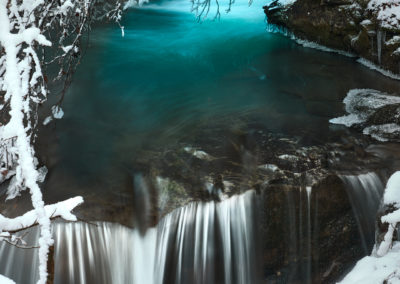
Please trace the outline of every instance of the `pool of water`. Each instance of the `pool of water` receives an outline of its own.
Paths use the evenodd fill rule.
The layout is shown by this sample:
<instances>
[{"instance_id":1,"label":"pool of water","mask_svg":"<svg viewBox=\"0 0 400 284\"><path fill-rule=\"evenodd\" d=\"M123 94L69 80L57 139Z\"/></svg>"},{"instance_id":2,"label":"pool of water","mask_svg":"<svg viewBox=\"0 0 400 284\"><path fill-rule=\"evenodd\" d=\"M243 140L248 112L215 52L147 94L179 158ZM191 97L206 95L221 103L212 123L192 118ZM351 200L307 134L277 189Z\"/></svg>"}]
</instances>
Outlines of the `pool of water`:
<instances>
[{"instance_id":1,"label":"pool of water","mask_svg":"<svg viewBox=\"0 0 400 284\"><path fill-rule=\"evenodd\" d=\"M44 190L47 201L55 201L76 194L97 198L104 193L115 195L123 206L126 200L120 193L125 184L124 171L143 149L154 149L184 141L190 142L190 137L216 125L228 128L238 124L254 122L269 130L312 139L329 140L337 130L329 126L328 120L343 113L342 100L350 88L373 88L390 92L398 90L400 84L356 63L354 59L302 47L282 35L268 33L262 7L264 1L256 1L249 8L247 2L238 2L228 15L221 6L221 20L212 20L215 11L211 11L208 18L199 22L190 10L190 2L182 0L158 2L127 10L122 21L126 33L123 38L118 27L113 23L97 25L93 30L88 41L88 48L62 105L66 115L63 119L46 127L51 133L39 147L39 152L50 171Z\"/></svg>"}]
</instances>

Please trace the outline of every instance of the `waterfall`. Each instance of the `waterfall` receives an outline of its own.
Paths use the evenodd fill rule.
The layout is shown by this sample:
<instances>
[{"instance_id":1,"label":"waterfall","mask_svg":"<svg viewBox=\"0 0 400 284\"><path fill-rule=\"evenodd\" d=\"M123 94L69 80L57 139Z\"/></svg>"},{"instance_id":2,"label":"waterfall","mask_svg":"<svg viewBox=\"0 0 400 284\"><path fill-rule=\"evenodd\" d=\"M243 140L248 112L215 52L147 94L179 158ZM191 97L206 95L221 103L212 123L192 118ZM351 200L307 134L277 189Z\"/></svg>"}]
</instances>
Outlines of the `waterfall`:
<instances>
[{"instance_id":1,"label":"waterfall","mask_svg":"<svg viewBox=\"0 0 400 284\"><path fill-rule=\"evenodd\" d=\"M382 49L383 35L382 30L379 29L377 32L377 51L378 59L378 63L381 64L381 55Z\"/></svg>"},{"instance_id":2,"label":"waterfall","mask_svg":"<svg viewBox=\"0 0 400 284\"><path fill-rule=\"evenodd\" d=\"M290 283L298 281L302 283L312 283L313 246L318 242L313 239L313 234L316 234L315 228L317 221L316 219L312 220L312 212L316 217L315 204L316 200L312 198L312 192L311 187L306 187L299 187L299 192L291 191L285 192L286 200L287 204L285 208L287 227L285 231L287 235L285 243L288 250L288 258L289 262L285 272L284 283Z\"/></svg>"},{"instance_id":3,"label":"waterfall","mask_svg":"<svg viewBox=\"0 0 400 284\"><path fill-rule=\"evenodd\" d=\"M307 268L306 272L307 278L307 283L311 283L311 261L312 257L311 252L311 241L312 237L311 230L311 198L312 188L309 186L306 187L307 199Z\"/></svg>"},{"instance_id":4,"label":"waterfall","mask_svg":"<svg viewBox=\"0 0 400 284\"><path fill-rule=\"evenodd\" d=\"M343 175L339 176L345 184L347 193L349 197L353 210L354 215L358 225L363 246L366 254L369 254L372 247L375 241L375 224L376 214L379 208L381 198L384 190L384 186L381 180L377 174L373 172L357 175Z\"/></svg>"},{"instance_id":5,"label":"waterfall","mask_svg":"<svg viewBox=\"0 0 400 284\"><path fill-rule=\"evenodd\" d=\"M131 229L115 223L101 223L91 224L79 222L75 223L65 223L61 222L53 224L53 233L55 241L54 259L55 263L55 276L54 283L122 283L152 283L156 284L167 283L257 283L258 279L256 248L257 233L255 224L256 216L255 191L248 191L242 195L234 196L221 202L194 202L184 207L177 209L164 217L156 227L148 229L143 235L138 229ZM35 283L37 268L37 250L22 250L1 242L0 247L0 274L4 274L20 283ZM35 228L28 241L35 243L39 237ZM28 269L22 274L21 266Z\"/></svg>"}]
</instances>

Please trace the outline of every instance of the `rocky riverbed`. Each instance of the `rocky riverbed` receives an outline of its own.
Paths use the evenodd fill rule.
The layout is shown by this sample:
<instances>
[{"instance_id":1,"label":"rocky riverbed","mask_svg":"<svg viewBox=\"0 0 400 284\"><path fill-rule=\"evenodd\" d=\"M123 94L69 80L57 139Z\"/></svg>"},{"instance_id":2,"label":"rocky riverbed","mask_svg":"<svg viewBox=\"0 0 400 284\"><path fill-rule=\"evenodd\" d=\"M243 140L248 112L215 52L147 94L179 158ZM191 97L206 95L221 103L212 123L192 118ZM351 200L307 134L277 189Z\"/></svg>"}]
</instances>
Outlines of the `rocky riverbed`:
<instances>
[{"instance_id":1,"label":"rocky riverbed","mask_svg":"<svg viewBox=\"0 0 400 284\"><path fill-rule=\"evenodd\" d=\"M86 205L77 209L77 213L83 220L97 220L118 222L144 230L154 225L166 214L191 202L222 200L251 189L255 189L262 209L258 214L260 241L263 248L259 261L264 277L268 283L303 283L309 279L316 283L334 283L361 257L366 254L361 239L359 225L346 185L340 177L344 175L352 175L356 178L358 174L372 172L383 182L398 166L395 161L396 151L385 145L381 145L392 154L384 156L381 151L371 146L376 141L353 130L342 129L326 141L311 141L305 137L271 132L257 124L243 123L241 127L223 128L217 126L198 131L193 137L160 148L144 150L132 160L127 156L125 172L120 175L125 181L125 188L108 197L86 194Z\"/></svg>"}]
</instances>

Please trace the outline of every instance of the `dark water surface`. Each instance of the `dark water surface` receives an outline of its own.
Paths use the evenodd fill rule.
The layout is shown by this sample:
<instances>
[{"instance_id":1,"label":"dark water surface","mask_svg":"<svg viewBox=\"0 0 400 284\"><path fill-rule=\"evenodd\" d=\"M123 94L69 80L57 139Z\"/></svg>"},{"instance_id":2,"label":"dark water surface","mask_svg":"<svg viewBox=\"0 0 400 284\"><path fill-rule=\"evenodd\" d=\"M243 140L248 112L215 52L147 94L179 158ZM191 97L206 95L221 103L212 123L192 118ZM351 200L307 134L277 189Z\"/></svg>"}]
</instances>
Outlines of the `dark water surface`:
<instances>
[{"instance_id":1,"label":"dark water surface","mask_svg":"<svg viewBox=\"0 0 400 284\"><path fill-rule=\"evenodd\" d=\"M188 140L198 132L216 125L228 128L243 122L255 121L269 130L327 141L335 131L329 127L328 119L343 114L342 100L350 88L374 88L391 92L399 87L398 82L386 78L356 63L354 59L301 47L283 36L266 32L266 25L261 2L256 2L249 8L245 2L234 5L232 13L222 16L220 21L206 20L199 23L190 11L190 3L185 1L167 1L129 10L124 17L125 37L121 37L121 31L113 24L97 26L91 33L87 53L79 67L63 104L65 115L63 119L49 125L48 129L55 129L55 141L39 151L50 169L50 173L45 188L45 194L50 202L76 194L98 196L105 192L118 194L124 182L121 173L140 151Z\"/></svg>"},{"instance_id":2,"label":"dark water surface","mask_svg":"<svg viewBox=\"0 0 400 284\"><path fill-rule=\"evenodd\" d=\"M134 167L147 157L193 145L202 148L224 148L231 137L224 137L221 130L262 130L300 138L306 144L333 142L359 134L351 130L329 125L328 120L344 113L342 100L351 88L372 88L391 93L400 90L400 84L360 65L354 59L302 47L282 35L267 33L262 6L267 3L255 1L250 8L245 2L236 4L230 14L222 16L220 21L205 20L199 23L191 12L189 1L178 0L160 2L126 11L123 21L125 37L114 24L96 26L91 33L88 48L62 105L66 117L44 127L37 146L38 156L50 170L43 189L46 203L56 202L77 195L84 195L85 203L77 210L90 211L89 219L112 221L135 227L131 229L114 223L100 223L96 226L82 222L67 224L57 223L52 230L56 241L55 260L55 283L256 283L260 279L262 246L258 244L259 230L257 220L260 198L254 190L217 202L192 202L185 206L177 203L170 214L153 218L154 205L163 203L163 192L145 186L145 175ZM287 243L288 250L293 251L295 262L290 263L282 279L301 279L310 284L312 273L312 224L317 224L317 210L313 213L311 188L287 194L288 225L291 231ZM0 247L0 272L22 283L31 283L37 276L35 252L24 253L3 243ZM343 182L360 195L366 187L376 201L373 190L384 185L374 172L361 175L341 175ZM398 145L379 144L368 148L384 160L385 167L392 163L398 153ZM6 203L3 213L9 216L26 210L30 203L29 197ZM364 243L373 242L373 226L367 223L367 232L360 227L361 235L371 233L371 240L365 238ZM139 216L154 227L142 231ZM20 263L33 268L21 274ZM177 199L193 200L186 195L185 189ZM365 206L353 206L356 214L363 211ZM293 196L298 196L299 206L295 206ZM244 169L242 175L251 175L243 164ZM38 238L35 233L28 237L33 241ZM274 277L276 271L270 270L268 275ZM366 209L377 207L378 201ZM199 171L197 167L187 173ZM355 195L354 199L365 200Z\"/></svg>"}]
</instances>

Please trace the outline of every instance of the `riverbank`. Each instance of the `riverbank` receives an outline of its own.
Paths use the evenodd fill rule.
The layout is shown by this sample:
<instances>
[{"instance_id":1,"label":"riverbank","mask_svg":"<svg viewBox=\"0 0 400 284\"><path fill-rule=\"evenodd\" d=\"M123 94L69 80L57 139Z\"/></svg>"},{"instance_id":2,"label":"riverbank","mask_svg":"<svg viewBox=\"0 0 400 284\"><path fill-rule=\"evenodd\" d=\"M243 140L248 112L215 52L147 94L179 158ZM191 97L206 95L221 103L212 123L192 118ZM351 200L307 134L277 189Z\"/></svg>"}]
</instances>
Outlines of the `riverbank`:
<instances>
[{"instance_id":1,"label":"riverbank","mask_svg":"<svg viewBox=\"0 0 400 284\"><path fill-rule=\"evenodd\" d=\"M395 13L389 9L395 9L400 4L395 1L387 1L386 7L383 3L378 5L373 1L368 2L362 1L326 1L299 0L292 2L282 3L275 1L264 7L265 12L267 16L268 23L282 27L298 38L314 42L327 47L353 54L363 59L367 63L368 61L377 66L394 74L400 74L400 23ZM390 25L386 21L392 21Z\"/></svg>"}]
</instances>

